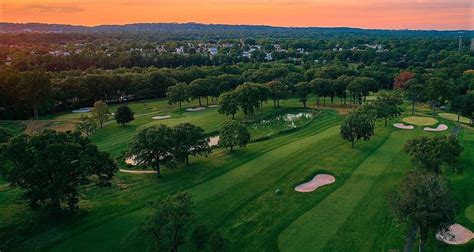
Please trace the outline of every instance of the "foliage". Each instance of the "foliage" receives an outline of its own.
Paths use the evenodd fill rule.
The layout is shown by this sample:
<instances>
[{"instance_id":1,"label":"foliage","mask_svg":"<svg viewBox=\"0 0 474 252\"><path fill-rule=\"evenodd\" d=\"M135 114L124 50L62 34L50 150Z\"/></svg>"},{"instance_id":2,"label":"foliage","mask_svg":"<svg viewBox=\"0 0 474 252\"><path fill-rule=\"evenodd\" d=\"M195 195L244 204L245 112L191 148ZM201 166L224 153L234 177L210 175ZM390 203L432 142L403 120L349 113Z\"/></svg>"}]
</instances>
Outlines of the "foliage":
<instances>
[{"instance_id":1,"label":"foliage","mask_svg":"<svg viewBox=\"0 0 474 252\"><path fill-rule=\"evenodd\" d=\"M271 81L266 84L266 86L270 89L271 93L271 96L274 102L274 107L279 107L279 101L286 98L288 94L287 86L286 86L280 81Z\"/></svg>"},{"instance_id":2,"label":"foliage","mask_svg":"<svg viewBox=\"0 0 474 252\"><path fill-rule=\"evenodd\" d=\"M130 108L130 107L126 105L122 105L118 107L116 112L115 115L115 119L118 124L122 124L123 127L125 124L134 120L134 113Z\"/></svg>"},{"instance_id":3,"label":"foliage","mask_svg":"<svg viewBox=\"0 0 474 252\"><path fill-rule=\"evenodd\" d=\"M312 86L307 82L299 82L295 87L295 92L300 102L302 102L305 109L307 106L307 98L310 93L311 95L312 90Z\"/></svg>"},{"instance_id":4,"label":"foliage","mask_svg":"<svg viewBox=\"0 0 474 252\"><path fill-rule=\"evenodd\" d=\"M219 107L218 112L222 114L228 115L232 115L232 119L234 119L236 114L239 109L238 97L237 96L236 92L227 92L220 95L219 100Z\"/></svg>"},{"instance_id":5,"label":"foliage","mask_svg":"<svg viewBox=\"0 0 474 252\"><path fill-rule=\"evenodd\" d=\"M235 146L245 147L249 143L250 139L250 134L244 124L233 120L228 120L223 123L221 128L219 132L219 145L222 147L228 148L232 151Z\"/></svg>"},{"instance_id":6,"label":"foliage","mask_svg":"<svg viewBox=\"0 0 474 252\"><path fill-rule=\"evenodd\" d=\"M167 126L162 124L160 125L154 125L146 128L136 134L129 144L129 149L127 154L139 165L150 166L157 171L158 177L161 177L160 167L164 165L172 165L173 159L172 153L175 143L173 135L173 130Z\"/></svg>"},{"instance_id":7,"label":"foliage","mask_svg":"<svg viewBox=\"0 0 474 252\"><path fill-rule=\"evenodd\" d=\"M108 107L108 105L104 102L100 100L95 102L91 111L92 116L99 124L101 129L103 127L103 123L109 118L110 114Z\"/></svg>"},{"instance_id":8,"label":"foliage","mask_svg":"<svg viewBox=\"0 0 474 252\"><path fill-rule=\"evenodd\" d=\"M179 163L184 162L187 164L189 163L189 155L205 155L210 153L209 141L202 128L201 128L189 123L182 123L173 127L173 140L175 144L172 153L174 160Z\"/></svg>"},{"instance_id":9,"label":"foliage","mask_svg":"<svg viewBox=\"0 0 474 252\"><path fill-rule=\"evenodd\" d=\"M399 107L403 102L403 100L400 92L392 92L383 91L379 92L374 105L376 109L378 118L384 118L385 127L387 124L387 120L398 116L402 113L402 109Z\"/></svg>"},{"instance_id":10,"label":"foliage","mask_svg":"<svg viewBox=\"0 0 474 252\"><path fill-rule=\"evenodd\" d=\"M394 79L394 83L393 85L395 89L405 90L407 85L407 82L413 78L415 77L415 73L409 72L402 72L398 74L397 74Z\"/></svg>"},{"instance_id":11,"label":"foliage","mask_svg":"<svg viewBox=\"0 0 474 252\"><path fill-rule=\"evenodd\" d=\"M0 128L0 144L8 142L9 139L13 136L12 132L9 132L11 131L5 128L1 127Z\"/></svg>"},{"instance_id":12,"label":"foliage","mask_svg":"<svg viewBox=\"0 0 474 252\"><path fill-rule=\"evenodd\" d=\"M244 83L244 84L237 87L235 91L239 105L246 116L249 117L254 113L254 111L260 107L260 94L258 86L258 84L250 83Z\"/></svg>"},{"instance_id":13,"label":"foliage","mask_svg":"<svg viewBox=\"0 0 474 252\"><path fill-rule=\"evenodd\" d=\"M3 176L9 181L11 187L18 187L25 191L25 196L30 202L31 206L35 208L40 205L46 205L53 211L59 211L63 202L67 203L69 209L74 210L78 202L78 187L87 183L93 177L97 178L96 183L101 186L107 186L111 184L111 180L117 168L114 162L110 159L108 154L99 151L95 145L88 139L83 137L78 133L68 132L64 133L47 130L40 134L32 136L23 134L12 138L4 148L4 156L7 162L2 172Z\"/></svg>"},{"instance_id":14,"label":"foliage","mask_svg":"<svg viewBox=\"0 0 474 252\"><path fill-rule=\"evenodd\" d=\"M426 89L426 94L428 99L432 102L433 112L434 117L436 113L436 106L443 104L452 99L456 91L452 81L446 81L445 79L438 77L433 77L428 80L428 83Z\"/></svg>"},{"instance_id":15,"label":"foliage","mask_svg":"<svg viewBox=\"0 0 474 252\"><path fill-rule=\"evenodd\" d=\"M35 70L30 72L25 72L21 74L21 79L19 83L20 88L21 92L21 96L27 101L32 108L34 113L34 118L38 120L39 112L39 108L52 98L52 91L51 82L48 75L44 71Z\"/></svg>"},{"instance_id":16,"label":"foliage","mask_svg":"<svg viewBox=\"0 0 474 252\"><path fill-rule=\"evenodd\" d=\"M457 168L456 165L458 163L460 155L463 149L455 136L437 136L432 138L422 136L424 137L418 137L408 141L405 145L403 151L411 156L413 164L417 167L421 169L434 172L440 175L441 171L441 165L444 164L451 166L453 168Z\"/></svg>"},{"instance_id":17,"label":"foliage","mask_svg":"<svg viewBox=\"0 0 474 252\"><path fill-rule=\"evenodd\" d=\"M229 251L229 241L219 233L211 229L207 226L201 225L196 227L193 231L191 235L191 241L195 250L198 251Z\"/></svg>"},{"instance_id":18,"label":"foliage","mask_svg":"<svg viewBox=\"0 0 474 252\"><path fill-rule=\"evenodd\" d=\"M97 123L94 119L94 118L86 116L81 116L80 120L77 125L75 129L88 137L92 135L97 129Z\"/></svg>"},{"instance_id":19,"label":"foliage","mask_svg":"<svg viewBox=\"0 0 474 252\"><path fill-rule=\"evenodd\" d=\"M454 200L450 193L445 180L441 176L428 172L416 171L418 172L409 172L399 186L398 191L390 196L390 204L394 213L400 220L416 226L420 241L420 252L428 237L428 234L432 231L445 231L454 220L456 210Z\"/></svg>"},{"instance_id":20,"label":"foliage","mask_svg":"<svg viewBox=\"0 0 474 252\"><path fill-rule=\"evenodd\" d=\"M361 139L365 140L369 140L374 133L374 122L376 118L376 111L372 110L357 109L357 110L351 112L344 120L341 125L340 132L341 137L346 140L350 141L353 148L357 141Z\"/></svg>"},{"instance_id":21,"label":"foliage","mask_svg":"<svg viewBox=\"0 0 474 252\"><path fill-rule=\"evenodd\" d=\"M189 101L189 98L187 90L187 85L188 84L180 82L182 83L178 83L175 85L168 87L166 94L167 99L169 104L179 103L179 107L181 108L182 104L182 102Z\"/></svg>"},{"instance_id":22,"label":"foliage","mask_svg":"<svg viewBox=\"0 0 474 252\"><path fill-rule=\"evenodd\" d=\"M156 240L158 247L162 250L167 250L177 252L179 248L187 242L187 239L194 221L194 216L192 212L192 207L193 203L192 196L188 193L182 192L173 196L165 198L156 204L155 211L151 219L146 224L147 229Z\"/></svg>"}]
</instances>

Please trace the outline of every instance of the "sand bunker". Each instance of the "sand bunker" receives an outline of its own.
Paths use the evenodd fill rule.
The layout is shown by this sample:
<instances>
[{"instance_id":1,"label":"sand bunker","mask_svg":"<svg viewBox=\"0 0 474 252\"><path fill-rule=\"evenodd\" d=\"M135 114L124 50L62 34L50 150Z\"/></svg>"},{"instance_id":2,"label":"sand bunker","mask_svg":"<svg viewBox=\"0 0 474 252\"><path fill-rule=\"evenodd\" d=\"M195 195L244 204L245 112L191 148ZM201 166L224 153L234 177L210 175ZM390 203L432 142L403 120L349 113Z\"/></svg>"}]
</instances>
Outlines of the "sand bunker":
<instances>
[{"instance_id":1,"label":"sand bunker","mask_svg":"<svg viewBox=\"0 0 474 252\"><path fill-rule=\"evenodd\" d=\"M152 119L157 120L161 120L171 118L171 116L169 115L164 115L162 116L156 116L152 117Z\"/></svg>"},{"instance_id":2,"label":"sand bunker","mask_svg":"<svg viewBox=\"0 0 474 252\"><path fill-rule=\"evenodd\" d=\"M422 129L426 131L437 132L446 131L448 128L448 126L444 124L441 124L439 125L435 128L428 127L424 127L424 129Z\"/></svg>"},{"instance_id":3,"label":"sand bunker","mask_svg":"<svg viewBox=\"0 0 474 252\"><path fill-rule=\"evenodd\" d=\"M93 109L90 107L87 107L78 109L72 111L72 113L87 113L91 111Z\"/></svg>"},{"instance_id":4,"label":"sand bunker","mask_svg":"<svg viewBox=\"0 0 474 252\"><path fill-rule=\"evenodd\" d=\"M133 157L128 157L127 160L126 158L124 162L128 165L135 166L137 165L137 162L135 160L135 156L131 156Z\"/></svg>"},{"instance_id":5,"label":"sand bunker","mask_svg":"<svg viewBox=\"0 0 474 252\"><path fill-rule=\"evenodd\" d=\"M402 123L394 123L393 126L399 129L411 130L415 128L414 127L413 125L405 125Z\"/></svg>"},{"instance_id":6,"label":"sand bunker","mask_svg":"<svg viewBox=\"0 0 474 252\"><path fill-rule=\"evenodd\" d=\"M445 233L441 233L439 232L435 235L438 240L448 244L454 245L458 245L467 243L472 239L474 238L474 234L471 231L459 224L454 224L449 227L449 231Z\"/></svg>"},{"instance_id":7,"label":"sand bunker","mask_svg":"<svg viewBox=\"0 0 474 252\"><path fill-rule=\"evenodd\" d=\"M331 184L335 182L335 178L333 176L326 174L317 174L312 180L302 184L295 187L295 190L299 192L311 192L317 189L318 188L328 184Z\"/></svg>"},{"instance_id":8,"label":"sand bunker","mask_svg":"<svg viewBox=\"0 0 474 252\"><path fill-rule=\"evenodd\" d=\"M214 108L219 107L219 105L209 105L208 108Z\"/></svg>"},{"instance_id":9,"label":"sand bunker","mask_svg":"<svg viewBox=\"0 0 474 252\"><path fill-rule=\"evenodd\" d=\"M209 145L210 147L217 146L219 142L220 137L218 136L213 136L215 137L210 137L209 140Z\"/></svg>"},{"instance_id":10,"label":"sand bunker","mask_svg":"<svg viewBox=\"0 0 474 252\"><path fill-rule=\"evenodd\" d=\"M186 111L190 112L194 112L203 110L207 109L204 107L198 107L194 108L187 108Z\"/></svg>"},{"instance_id":11,"label":"sand bunker","mask_svg":"<svg viewBox=\"0 0 474 252\"><path fill-rule=\"evenodd\" d=\"M121 169L118 171L122 172L134 174L156 174L157 172L153 170L131 170Z\"/></svg>"}]
</instances>

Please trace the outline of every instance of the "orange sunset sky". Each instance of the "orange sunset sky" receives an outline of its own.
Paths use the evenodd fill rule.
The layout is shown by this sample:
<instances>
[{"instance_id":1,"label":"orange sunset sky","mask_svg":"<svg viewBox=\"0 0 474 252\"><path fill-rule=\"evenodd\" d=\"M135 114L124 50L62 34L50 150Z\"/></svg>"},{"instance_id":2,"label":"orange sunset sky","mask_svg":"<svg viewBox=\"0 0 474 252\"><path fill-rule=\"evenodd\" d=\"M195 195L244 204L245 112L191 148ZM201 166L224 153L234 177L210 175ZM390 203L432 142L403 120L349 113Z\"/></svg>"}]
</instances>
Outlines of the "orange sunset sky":
<instances>
[{"instance_id":1,"label":"orange sunset sky","mask_svg":"<svg viewBox=\"0 0 474 252\"><path fill-rule=\"evenodd\" d=\"M412 1L402 0L266 0L0 0L0 22L34 22L90 25L107 24L120 24L142 22L190 22L232 24L262 24L278 26L309 26L332 27L339 26L368 28L419 29L436 29L440 30L453 29L474 29L474 0L418 0Z\"/></svg>"}]
</instances>

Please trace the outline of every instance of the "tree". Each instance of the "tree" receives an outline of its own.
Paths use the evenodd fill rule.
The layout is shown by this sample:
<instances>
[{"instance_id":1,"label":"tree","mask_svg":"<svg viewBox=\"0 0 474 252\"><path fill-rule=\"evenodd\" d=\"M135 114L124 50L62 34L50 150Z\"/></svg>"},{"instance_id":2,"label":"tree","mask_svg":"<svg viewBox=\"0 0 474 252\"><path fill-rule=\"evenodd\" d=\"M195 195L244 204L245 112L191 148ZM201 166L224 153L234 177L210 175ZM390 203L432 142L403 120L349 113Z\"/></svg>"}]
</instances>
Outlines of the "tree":
<instances>
[{"instance_id":1,"label":"tree","mask_svg":"<svg viewBox=\"0 0 474 252\"><path fill-rule=\"evenodd\" d=\"M189 155L202 155L210 153L209 140L205 135L203 129L192 124L188 123L182 123L177 125L173 129L173 133L174 141L175 145L172 152L174 159L179 163L184 161L186 165L189 164Z\"/></svg>"},{"instance_id":2,"label":"tree","mask_svg":"<svg viewBox=\"0 0 474 252\"><path fill-rule=\"evenodd\" d=\"M130 108L130 107L126 105L123 105L118 107L116 112L115 115L115 119L118 124L122 124L122 126L125 126L125 124L134 120L134 113Z\"/></svg>"},{"instance_id":3,"label":"tree","mask_svg":"<svg viewBox=\"0 0 474 252\"><path fill-rule=\"evenodd\" d=\"M415 166L421 169L431 171L438 174L441 173L441 165L444 164L449 165L454 168L459 159L460 155L463 150L457 139L453 136L437 136L435 137L418 137L407 141L403 149L404 152L411 156L412 161Z\"/></svg>"},{"instance_id":4,"label":"tree","mask_svg":"<svg viewBox=\"0 0 474 252\"><path fill-rule=\"evenodd\" d=\"M109 118L110 113L108 107L108 105L104 102L100 100L95 102L91 111L92 116L99 124L101 129L103 127L103 123Z\"/></svg>"},{"instance_id":5,"label":"tree","mask_svg":"<svg viewBox=\"0 0 474 252\"><path fill-rule=\"evenodd\" d=\"M271 81L266 84L266 85L271 91L271 96L274 102L274 107L279 107L279 101L286 98L288 94L287 86L282 83L283 82L277 81Z\"/></svg>"},{"instance_id":6,"label":"tree","mask_svg":"<svg viewBox=\"0 0 474 252\"><path fill-rule=\"evenodd\" d=\"M254 113L255 109L258 109L260 105L259 99L260 97L260 93L258 88L258 84L250 83L247 82L242 85L238 86L235 91L237 99L238 102L242 110L246 116L247 117L249 117Z\"/></svg>"},{"instance_id":7,"label":"tree","mask_svg":"<svg viewBox=\"0 0 474 252\"><path fill-rule=\"evenodd\" d=\"M232 115L232 119L234 119L236 114L239 109L239 106L237 94L234 92L230 91L230 92L223 93L219 98L219 107L218 112L222 114L228 115Z\"/></svg>"},{"instance_id":8,"label":"tree","mask_svg":"<svg viewBox=\"0 0 474 252\"><path fill-rule=\"evenodd\" d=\"M378 95L375 102L375 106L377 113L377 118L384 118L385 127L387 127L387 120L400 115L403 110L399 107L403 102L403 100L400 93L395 91L394 92L382 91Z\"/></svg>"},{"instance_id":9,"label":"tree","mask_svg":"<svg viewBox=\"0 0 474 252\"><path fill-rule=\"evenodd\" d=\"M179 107L181 108L182 106L182 102L189 101L189 99L188 92L186 92L187 88L187 84L180 82L182 83L177 83L176 85L168 87L166 95L168 100L169 105L170 104L179 103Z\"/></svg>"},{"instance_id":10,"label":"tree","mask_svg":"<svg viewBox=\"0 0 474 252\"><path fill-rule=\"evenodd\" d=\"M428 80L428 83L426 89L426 93L429 100L430 100L432 104L433 114L433 118L436 114L436 106L440 104L442 104L453 98L455 92L455 88L452 82L451 81L447 81L439 77L433 77Z\"/></svg>"},{"instance_id":11,"label":"tree","mask_svg":"<svg viewBox=\"0 0 474 252\"><path fill-rule=\"evenodd\" d=\"M3 108L4 115L4 119L7 119L8 115L8 106L16 100L18 99L15 94L18 92L18 83L20 80L20 76L18 72L10 68L0 68L0 99L1 103L0 104Z\"/></svg>"},{"instance_id":12,"label":"tree","mask_svg":"<svg viewBox=\"0 0 474 252\"><path fill-rule=\"evenodd\" d=\"M419 251L422 251L428 235L432 231L446 231L451 223L453 223L455 216L455 204L445 181L441 176L428 172L418 172L409 172L399 186L398 191L390 195L390 206L395 215L402 221L415 226L419 237Z\"/></svg>"},{"instance_id":13,"label":"tree","mask_svg":"<svg viewBox=\"0 0 474 252\"><path fill-rule=\"evenodd\" d=\"M374 133L374 127L372 121L375 121L376 115L375 111L371 110L366 110L358 109L351 112L345 119L341 124L340 133L341 137L346 140L350 141L353 148L357 141L361 139L365 140L369 140Z\"/></svg>"},{"instance_id":14,"label":"tree","mask_svg":"<svg viewBox=\"0 0 474 252\"><path fill-rule=\"evenodd\" d=\"M351 93L354 100L354 102L357 97L359 105L360 104L362 104L362 98L366 97L369 93L369 91L373 91L377 90L377 85L376 81L372 78L366 77L356 77L348 84L347 88Z\"/></svg>"},{"instance_id":15,"label":"tree","mask_svg":"<svg viewBox=\"0 0 474 252\"><path fill-rule=\"evenodd\" d=\"M415 73L409 72L400 72L402 73L397 74L394 79L394 85L393 85L395 89L405 90L408 81L415 77Z\"/></svg>"},{"instance_id":16,"label":"tree","mask_svg":"<svg viewBox=\"0 0 474 252\"><path fill-rule=\"evenodd\" d=\"M193 246L196 251L229 251L229 244L228 240L219 233L211 229L207 226L201 225L196 227L193 231L191 235L191 239Z\"/></svg>"},{"instance_id":17,"label":"tree","mask_svg":"<svg viewBox=\"0 0 474 252\"><path fill-rule=\"evenodd\" d=\"M219 135L219 143L220 147L229 148L232 152L235 145L236 146L245 147L250 141L251 136L244 124L233 120L229 120L224 122L220 130Z\"/></svg>"},{"instance_id":18,"label":"tree","mask_svg":"<svg viewBox=\"0 0 474 252\"><path fill-rule=\"evenodd\" d=\"M32 106L34 114L34 118L38 120L39 114L39 108L52 98L52 91L51 82L47 74L41 71L35 70L36 71L25 72L21 74L20 87L21 94L27 102Z\"/></svg>"},{"instance_id":19,"label":"tree","mask_svg":"<svg viewBox=\"0 0 474 252\"><path fill-rule=\"evenodd\" d=\"M208 92L207 87L207 81L204 79L196 79L189 84L187 88L188 96L193 99L198 99L199 103L199 106L202 106L201 102L201 98L207 96Z\"/></svg>"},{"instance_id":20,"label":"tree","mask_svg":"<svg viewBox=\"0 0 474 252\"><path fill-rule=\"evenodd\" d=\"M266 103L269 97L270 97L272 92L268 86L259 84L261 85L255 85L257 88L259 92L260 109L261 107L262 109L264 101Z\"/></svg>"},{"instance_id":21,"label":"tree","mask_svg":"<svg viewBox=\"0 0 474 252\"><path fill-rule=\"evenodd\" d=\"M175 141L173 131L172 129L165 125L161 124L162 125L154 125L144 129L134 136L129 145L128 155L133 158L137 165L141 165L150 166L157 171L157 176L161 177L160 167L164 165L172 165L173 157L172 153L175 145Z\"/></svg>"},{"instance_id":22,"label":"tree","mask_svg":"<svg viewBox=\"0 0 474 252\"><path fill-rule=\"evenodd\" d=\"M88 137L92 135L97 129L97 124L94 118L86 116L81 116L81 118L79 122L76 127L76 130L82 134L86 135Z\"/></svg>"},{"instance_id":23,"label":"tree","mask_svg":"<svg viewBox=\"0 0 474 252\"><path fill-rule=\"evenodd\" d=\"M406 93L410 98L412 102L412 115L414 115L416 102L420 100L423 96L424 86L422 82L416 78L412 78L406 82L405 87Z\"/></svg>"},{"instance_id":24,"label":"tree","mask_svg":"<svg viewBox=\"0 0 474 252\"><path fill-rule=\"evenodd\" d=\"M191 195L186 192L182 192L173 196L165 198L158 203L155 208L155 211L150 221L146 225L146 229L155 237L158 247L162 250L168 250L173 252L177 252L179 248L186 243L192 226L194 223L194 216L192 212L193 201Z\"/></svg>"},{"instance_id":25,"label":"tree","mask_svg":"<svg viewBox=\"0 0 474 252\"><path fill-rule=\"evenodd\" d=\"M307 106L307 98L310 93L311 95L312 90L312 86L307 82L299 82L295 87L295 92L300 102L302 102L305 109Z\"/></svg>"},{"instance_id":26,"label":"tree","mask_svg":"<svg viewBox=\"0 0 474 252\"><path fill-rule=\"evenodd\" d=\"M30 136L22 134L12 138L4 147L3 155L7 162L2 171L4 178L9 182L11 187L17 187L25 190L25 196L30 202L31 206L35 208L40 205L45 205L54 212L60 211L62 203L66 202L70 210L75 209L79 199L78 192L78 187L94 180L98 186L109 186L117 167L107 153L100 152L94 144L87 138L83 137L77 132L58 132L50 130L46 130L38 135Z\"/></svg>"}]
</instances>

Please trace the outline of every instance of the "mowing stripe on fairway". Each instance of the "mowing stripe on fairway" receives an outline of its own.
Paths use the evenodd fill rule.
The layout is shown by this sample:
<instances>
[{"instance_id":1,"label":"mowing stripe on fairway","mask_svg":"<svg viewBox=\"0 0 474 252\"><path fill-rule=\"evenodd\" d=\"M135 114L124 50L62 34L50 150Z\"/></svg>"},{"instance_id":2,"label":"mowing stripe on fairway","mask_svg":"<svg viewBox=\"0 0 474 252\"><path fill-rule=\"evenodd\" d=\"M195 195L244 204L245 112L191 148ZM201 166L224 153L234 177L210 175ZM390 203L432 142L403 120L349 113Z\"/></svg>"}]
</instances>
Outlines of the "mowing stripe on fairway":
<instances>
[{"instance_id":1,"label":"mowing stripe on fairway","mask_svg":"<svg viewBox=\"0 0 474 252\"><path fill-rule=\"evenodd\" d=\"M320 251L324 249L329 239L333 238L337 231L358 204L361 199L368 193L371 186L377 178L397 155L405 142L411 135L401 131L394 131L381 147L379 148L360 165L346 182L346 183L316 206L291 223L280 235L278 239L278 245L281 251Z\"/></svg>"}]
</instances>

